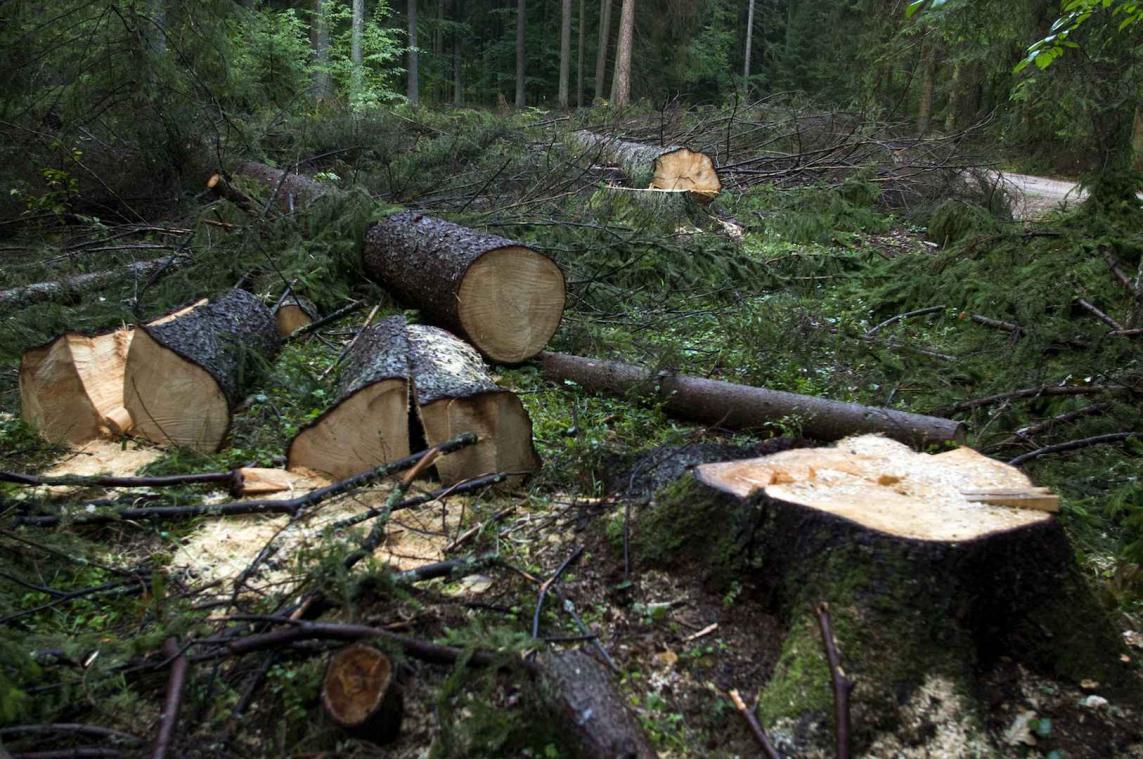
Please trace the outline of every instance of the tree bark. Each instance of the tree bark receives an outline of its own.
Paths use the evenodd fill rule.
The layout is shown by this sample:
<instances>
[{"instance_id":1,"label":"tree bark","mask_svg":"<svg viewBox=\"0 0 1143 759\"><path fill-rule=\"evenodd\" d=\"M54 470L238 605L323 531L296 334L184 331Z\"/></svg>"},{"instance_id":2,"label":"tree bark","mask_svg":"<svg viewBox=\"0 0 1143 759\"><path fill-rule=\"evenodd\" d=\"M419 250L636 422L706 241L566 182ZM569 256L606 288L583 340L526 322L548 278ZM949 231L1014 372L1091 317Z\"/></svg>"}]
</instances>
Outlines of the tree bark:
<instances>
[{"instance_id":1,"label":"tree bark","mask_svg":"<svg viewBox=\"0 0 1143 759\"><path fill-rule=\"evenodd\" d=\"M562 270L550 259L514 241L476 231L415 212L402 212L369 228L364 251L364 271L404 303L419 308L428 320L465 337L491 360L508 363L524 361L538 353L556 330L564 308L565 286Z\"/></svg>"},{"instance_id":2,"label":"tree bark","mask_svg":"<svg viewBox=\"0 0 1143 759\"><path fill-rule=\"evenodd\" d=\"M351 88L351 96L359 96L363 93L364 73L363 50L363 38L365 22L365 0L352 0L351 41L351 63L352 67Z\"/></svg>"},{"instance_id":3,"label":"tree bark","mask_svg":"<svg viewBox=\"0 0 1143 759\"><path fill-rule=\"evenodd\" d=\"M743 75L743 90L749 92L749 81L751 65L752 43L752 39L754 20L755 0L749 0L745 44L744 64Z\"/></svg>"},{"instance_id":4,"label":"tree bark","mask_svg":"<svg viewBox=\"0 0 1143 759\"><path fill-rule=\"evenodd\" d=\"M935 45L931 44L924 45L921 64L921 89L918 107L917 128L918 136L923 137L929 130L933 104L935 81Z\"/></svg>"},{"instance_id":5,"label":"tree bark","mask_svg":"<svg viewBox=\"0 0 1143 759\"><path fill-rule=\"evenodd\" d=\"M579 0L578 9L578 19L577 76L576 99L577 108L583 107L584 81L583 82L584 66L585 34L585 0Z\"/></svg>"},{"instance_id":6,"label":"tree bark","mask_svg":"<svg viewBox=\"0 0 1143 759\"><path fill-rule=\"evenodd\" d=\"M594 85L595 99L600 100L604 98L606 78L608 50L610 42L611 0L600 0L600 22Z\"/></svg>"},{"instance_id":7,"label":"tree bark","mask_svg":"<svg viewBox=\"0 0 1143 759\"><path fill-rule=\"evenodd\" d=\"M269 203L284 213L291 213L310 204L331 190L330 186L305 175L271 167L257 162L243 162L234 168L234 175L256 183L273 195ZM214 188L215 176L207 185Z\"/></svg>"},{"instance_id":8,"label":"tree bark","mask_svg":"<svg viewBox=\"0 0 1143 759\"><path fill-rule=\"evenodd\" d=\"M516 83L515 102L516 108L523 109L526 105L525 80L526 71L525 46L526 16L526 0L517 0L516 29Z\"/></svg>"},{"instance_id":9,"label":"tree bark","mask_svg":"<svg viewBox=\"0 0 1143 759\"><path fill-rule=\"evenodd\" d=\"M677 145L662 147L621 140L610 136L582 130L573 133L574 138L584 146L598 149L601 156L620 166L633 187L666 190L684 190L708 200L721 191L721 183L712 159L705 154Z\"/></svg>"},{"instance_id":10,"label":"tree bark","mask_svg":"<svg viewBox=\"0 0 1143 759\"><path fill-rule=\"evenodd\" d=\"M42 282L0 291L0 311L31 306L37 303L73 298L81 293L101 288L117 280L131 278L138 282L175 271L189 259L184 256L175 255L135 262L116 269L86 273L59 280Z\"/></svg>"},{"instance_id":11,"label":"tree bark","mask_svg":"<svg viewBox=\"0 0 1143 759\"><path fill-rule=\"evenodd\" d=\"M407 98L410 103L414 105L419 104L419 81L417 39L417 0L408 0L407 9L408 34L409 46L408 53Z\"/></svg>"},{"instance_id":12,"label":"tree bark","mask_svg":"<svg viewBox=\"0 0 1143 759\"><path fill-rule=\"evenodd\" d=\"M618 107L622 107L628 104L630 96L630 78L634 23L635 0L622 0L620 24L611 94L611 105Z\"/></svg>"},{"instance_id":13,"label":"tree bark","mask_svg":"<svg viewBox=\"0 0 1143 759\"><path fill-rule=\"evenodd\" d=\"M330 659L323 682L321 698L324 709L334 722L354 736L380 745L390 742L398 736L403 715L403 700L394 665L388 656L371 646L364 644L355 644L336 652Z\"/></svg>"},{"instance_id":14,"label":"tree bark","mask_svg":"<svg viewBox=\"0 0 1143 759\"><path fill-rule=\"evenodd\" d=\"M732 429L761 429L787 416L799 422L803 436L818 440L836 440L854 434L876 432L906 443L921 445L963 440L964 426L956 421L892 410L683 375L653 374L644 368L619 362L598 360L565 354L546 352L540 355L542 375L553 381L570 380L590 391L625 396L635 390L644 389L647 396L661 403L667 412L696 422Z\"/></svg>"},{"instance_id":15,"label":"tree bark","mask_svg":"<svg viewBox=\"0 0 1143 759\"><path fill-rule=\"evenodd\" d=\"M315 100L320 102L329 98L331 94L331 82L328 69L329 61L329 36L324 4L329 0L314 0L314 13L311 25L311 39L315 68L312 81L312 94Z\"/></svg>"},{"instance_id":16,"label":"tree bark","mask_svg":"<svg viewBox=\"0 0 1143 759\"><path fill-rule=\"evenodd\" d=\"M454 30L453 39L453 102L456 107L462 107L464 103L463 68L463 33ZM455 21L459 24L463 18L463 0L455 0L454 7L456 16Z\"/></svg>"},{"instance_id":17,"label":"tree bark","mask_svg":"<svg viewBox=\"0 0 1143 759\"><path fill-rule=\"evenodd\" d=\"M570 75L571 46L572 0L561 0L560 52L559 65L558 94L558 101L560 109L567 109L569 105Z\"/></svg>"}]
</instances>

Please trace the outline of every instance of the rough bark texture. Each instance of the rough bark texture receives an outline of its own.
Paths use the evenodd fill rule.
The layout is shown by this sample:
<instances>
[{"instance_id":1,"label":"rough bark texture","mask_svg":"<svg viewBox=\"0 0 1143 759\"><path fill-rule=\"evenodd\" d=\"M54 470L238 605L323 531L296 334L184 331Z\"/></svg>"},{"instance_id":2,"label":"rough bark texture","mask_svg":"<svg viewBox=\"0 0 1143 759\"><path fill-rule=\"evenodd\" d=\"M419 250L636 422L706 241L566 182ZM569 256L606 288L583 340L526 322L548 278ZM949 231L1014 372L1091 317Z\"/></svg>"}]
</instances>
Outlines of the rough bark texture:
<instances>
[{"instance_id":1,"label":"rough bark texture","mask_svg":"<svg viewBox=\"0 0 1143 759\"><path fill-rule=\"evenodd\" d=\"M414 105L419 104L419 72L417 42L417 0L408 0L407 9L408 37L408 65L407 96L410 103Z\"/></svg>"},{"instance_id":2,"label":"rough bark texture","mask_svg":"<svg viewBox=\"0 0 1143 759\"><path fill-rule=\"evenodd\" d=\"M561 0L560 54L559 63L558 96L559 107L566 109L569 103L570 62L571 52L571 30L572 0Z\"/></svg>"},{"instance_id":3,"label":"rough bark texture","mask_svg":"<svg viewBox=\"0 0 1143 759\"><path fill-rule=\"evenodd\" d=\"M605 92L608 48L610 43L610 28L612 0L600 0L600 21L594 84L595 100L603 100Z\"/></svg>"},{"instance_id":4,"label":"rough bark texture","mask_svg":"<svg viewBox=\"0 0 1143 759\"><path fill-rule=\"evenodd\" d=\"M525 67L526 62L525 49L526 14L526 0L517 0L516 33L516 79L515 104L517 108L524 108L526 104L525 78L526 74Z\"/></svg>"},{"instance_id":5,"label":"rough bark texture","mask_svg":"<svg viewBox=\"0 0 1143 759\"><path fill-rule=\"evenodd\" d=\"M751 68L752 44L752 37L754 21L755 0L749 0L746 30L744 59L743 78L743 88L748 91L749 87L749 80Z\"/></svg>"},{"instance_id":6,"label":"rough bark texture","mask_svg":"<svg viewBox=\"0 0 1143 759\"><path fill-rule=\"evenodd\" d=\"M683 418L728 429L758 429L786 417L797 418L804 436L819 440L836 440L849 435L867 432L879 432L906 443L919 445L963 439L963 424L950 420L778 391L683 375L653 375L644 368L619 362L597 360L565 354L541 353L542 372L548 379L559 381L569 379L588 390L622 396L643 386L649 396L662 402L666 411Z\"/></svg>"},{"instance_id":7,"label":"rough bark texture","mask_svg":"<svg viewBox=\"0 0 1143 759\"><path fill-rule=\"evenodd\" d=\"M526 360L540 350L558 327L558 314L563 308L563 276L556 265L544 257L511 240L479 232L414 212L403 212L372 226L367 233L364 254L364 268L371 277L405 303L418 307L428 320L462 335L493 360L515 362ZM466 295L462 290L466 277L483 256L498 251L514 252L542 268L549 281L532 290L516 282L494 283L483 291ZM507 322L495 327L485 323L466 323L466 309L481 299L498 302L497 308L509 316ZM519 338L521 353L513 354L511 346L501 347L501 341L515 342ZM533 318L540 307L549 313L542 319Z\"/></svg>"},{"instance_id":8,"label":"rough bark texture","mask_svg":"<svg viewBox=\"0 0 1143 759\"><path fill-rule=\"evenodd\" d=\"M408 331L412 359L414 395L427 444L432 446L463 432L476 432L479 443L441 458L436 465L442 481L446 484L492 472L528 472L537 468L541 462L533 447L531 421L517 396L494 383L480 355L473 348L449 333L435 327L414 325Z\"/></svg>"},{"instance_id":9,"label":"rough bark texture","mask_svg":"<svg viewBox=\"0 0 1143 759\"><path fill-rule=\"evenodd\" d=\"M331 84L330 75L327 69L329 61L329 32L326 20L325 0L314 0L313 8L314 12L313 21L311 25L311 43L315 64L311 86L314 99L320 102L331 97Z\"/></svg>"},{"instance_id":10,"label":"rough bark texture","mask_svg":"<svg viewBox=\"0 0 1143 759\"><path fill-rule=\"evenodd\" d=\"M182 256L166 256L160 258L135 262L116 269L86 273L72 277L54 281L41 282L0 291L0 311L28 306L45 301L64 300L119 280L131 278L137 282L174 271L188 259Z\"/></svg>"},{"instance_id":11,"label":"rough bark texture","mask_svg":"<svg viewBox=\"0 0 1143 759\"><path fill-rule=\"evenodd\" d=\"M305 175L288 172L255 162L245 162L238 165L234 170L235 175L255 182L265 188L268 193L273 193L272 204L282 212L292 212L308 205L327 192L330 188L322 183Z\"/></svg>"},{"instance_id":12,"label":"rough bark texture","mask_svg":"<svg viewBox=\"0 0 1143 759\"><path fill-rule=\"evenodd\" d=\"M613 136L581 130L573 133L575 140L586 147L594 148L605 159L619 166L633 187L666 190L688 190L698 195L709 197L717 194L722 188L713 160L709 156L680 145L661 147L617 139Z\"/></svg>"},{"instance_id":13,"label":"rough bark texture","mask_svg":"<svg viewBox=\"0 0 1143 759\"><path fill-rule=\"evenodd\" d=\"M547 652L538 662L541 692L549 709L576 750L575 755L591 759L649 759L656 756L637 721L611 683L609 670L581 649Z\"/></svg>"},{"instance_id":14,"label":"rough bark texture","mask_svg":"<svg viewBox=\"0 0 1143 759\"><path fill-rule=\"evenodd\" d=\"M630 79L634 23L634 10L635 0L622 0L620 23L617 42L615 63L611 94L611 106L622 107L627 105L630 97Z\"/></svg>"},{"instance_id":15,"label":"rough bark texture","mask_svg":"<svg viewBox=\"0 0 1143 759\"><path fill-rule=\"evenodd\" d=\"M846 674L858 684L852 695L854 755L897 755L885 746L907 745L920 750L941 730L963 728L977 736L987 705L976 701L980 677L1005 656L1034 671L1077 684L1084 678L1097 679L1108 692L1139 694L1130 672L1118 660L1121 645L1114 629L1083 580L1061 525L1047 514L1022 526L961 541L921 540L869 528L849 518L769 494L770 487L741 496L707 474L709 465L661 492L636 518L633 528L636 556L643 562L699 574L721 589L736 581L789 626L777 666L760 694L762 723L783 752L792 756L831 755L834 741L832 692L813 609L827 601ZM943 704L923 694L942 682L950 700ZM981 756L997 749L983 745Z\"/></svg>"}]
</instances>

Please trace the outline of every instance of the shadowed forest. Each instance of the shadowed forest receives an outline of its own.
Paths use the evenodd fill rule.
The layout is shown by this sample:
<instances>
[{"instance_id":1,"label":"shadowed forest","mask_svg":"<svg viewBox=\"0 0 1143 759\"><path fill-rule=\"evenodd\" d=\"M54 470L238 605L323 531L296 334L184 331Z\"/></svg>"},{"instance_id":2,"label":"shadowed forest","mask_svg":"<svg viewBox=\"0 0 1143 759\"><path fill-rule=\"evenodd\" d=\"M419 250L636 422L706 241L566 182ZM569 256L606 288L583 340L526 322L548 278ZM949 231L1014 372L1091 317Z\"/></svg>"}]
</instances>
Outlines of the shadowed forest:
<instances>
[{"instance_id":1,"label":"shadowed forest","mask_svg":"<svg viewBox=\"0 0 1143 759\"><path fill-rule=\"evenodd\" d=\"M301 757L1143 757L1143 3L1136 0L410 0L398 7L381 0L0 0L0 733L0 756Z\"/></svg>"}]
</instances>

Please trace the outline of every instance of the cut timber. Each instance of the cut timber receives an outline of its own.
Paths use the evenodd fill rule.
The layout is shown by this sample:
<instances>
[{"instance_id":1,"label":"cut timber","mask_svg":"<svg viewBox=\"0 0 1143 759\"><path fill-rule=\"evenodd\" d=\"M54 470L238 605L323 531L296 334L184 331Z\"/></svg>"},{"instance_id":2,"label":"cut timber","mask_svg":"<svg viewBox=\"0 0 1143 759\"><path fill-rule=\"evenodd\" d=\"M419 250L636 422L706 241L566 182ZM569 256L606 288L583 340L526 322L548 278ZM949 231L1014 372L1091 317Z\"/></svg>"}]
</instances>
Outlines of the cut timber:
<instances>
[{"instance_id":1,"label":"cut timber","mask_svg":"<svg viewBox=\"0 0 1143 759\"><path fill-rule=\"evenodd\" d=\"M92 272L54 281L41 282L0 291L0 310L29 306L41 302L67 299L79 293L97 289L116 281L131 278L137 281L154 278L175 271L189 259L185 256L167 256L135 262L116 269Z\"/></svg>"},{"instance_id":2,"label":"cut timber","mask_svg":"<svg viewBox=\"0 0 1143 759\"><path fill-rule=\"evenodd\" d=\"M1060 523L1048 512L977 502L972 492L1037 491L1021 471L964 447L936 455L922 454L878 435L844 439L832 448L796 449L752 460L699 465L691 475L659 491L652 504L634 513L632 543L637 560L679 571L695 571L712 586L743 585L743 598L755 598L788 629L774 672L760 694L761 721L785 756L828 755L834 746L833 700L815 608L826 602L845 674L857 684L851 697L853 756L896 754L873 745L913 745L938 732L926 725L986 724L988 703L973 700L984 691L982 681L1000 661L1011 660L1039 675L1078 684L1085 678L1097 679L1107 691L1139 694L1131 672L1120 663L1118 633L1085 583ZM923 696L936 678L957 696L943 704ZM932 746L917 745L917 754L932 755Z\"/></svg>"},{"instance_id":3,"label":"cut timber","mask_svg":"<svg viewBox=\"0 0 1143 759\"><path fill-rule=\"evenodd\" d=\"M599 360L565 354L545 352L541 356L542 372L547 379L558 382L570 380L590 391L623 396L645 387L648 395L662 402L665 410L674 415L704 424L731 429L758 429L784 418L790 418L800 424L801 434L812 439L828 441L859 433L877 432L906 443L917 445L964 440L964 425L952 420L848 403L685 375L653 374L644 368L620 362Z\"/></svg>"},{"instance_id":4,"label":"cut timber","mask_svg":"<svg viewBox=\"0 0 1143 759\"><path fill-rule=\"evenodd\" d=\"M367 274L406 304L419 308L428 320L460 334L494 362L515 363L529 359L542 350L559 325L565 302L565 279L560 267L547 257L513 241L412 212L402 212L372 226L367 233L363 260Z\"/></svg>"},{"instance_id":5,"label":"cut timber","mask_svg":"<svg viewBox=\"0 0 1143 759\"><path fill-rule=\"evenodd\" d=\"M124 405L124 368L133 333L131 329L124 328L92 335L66 333L42 347L29 350L22 356L19 377L22 417L45 439L54 443L81 444L102 435L124 433L132 427L131 418Z\"/></svg>"},{"instance_id":6,"label":"cut timber","mask_svg":"<svg viewBox=\"0 0 1143 759\"><path fill-rule=\"evenodd\" d=\"M403 714L403 703L393 664L388 656L369 645L358 644L342 649L331 657L324 678L321 697L324 709L334 723L350 732L353 736L379 744L390 742L398 736Z\"/></svg>"},{"instance_id":7,"label":"cut timber","mask_svg":"<svg viewBox=\"0 0 1143 759\"><path fill-rule=\"evenodd\" d=\"M580 649L555 651L539 656L537 663L542 697L548 709L575 749L573 755L590 759L650 759L657 756L636 719L612 684L609 669Z\"/></svg>"},{"instance_id":8,"label":"cut timber","mask_svg":"<svg viewBox=\"0 0 1143 759\"><path fill-rule=\"evenodd\" d=\"M627 141L587 131L574 132L575 139L583 146L598 150L602 157L618 165L634 187L667 190L685 190L705 198L712 198L720 192L722 187L714 162L708 155L682 146L672 146L662 147Z\"/></svg>"},{"instance_id":9,"label":"cut timber","mask_svg":"<svg viewBox=\"0 0 1143 759\"><path fill-rule=\"evenodd\" d=\"M539 468L540 460L533 447L531 419L515 394L496 385L479 355L472 347L445 331L434 327L415 325L408 328L413 366L413 383L418 415L423 427L427 445L432 446L463 432L474 432L477 436L477 444L443 457L435 463L442 482L447 485L492 472L527 473Z\"/></svg>"},{"instance_id":10,"label":"cut timber","mask_svg":"<svg viewBox=\"0 0 1143 759\"><path fill-rule=\"evenodd\" d=\"M288 337L296 330L313 322L318 316L317 308L312 302L305 298L291 294L286 294L275 307L273 311L278 335L283 338Z\"/></svg>"},{"instance_id":11,"label":"cut timber","mask_svg":"<svg viewBox=\"0 0 1143 759\"><path fill-rule=\"evenodd\" d=\"M272 359L280 345L270 310L255 296L243 290L231 290L217 299L199 302L136 329L127 358L124 380L125 405L139 433L158 444L184 446L204 453L218 450L229 428L232 407L242 400L244 390L263 363Z\"/></svg>"},{"instance_id":12,"label":"cut timber","mask_svg":"<svg viewBox=\"0 0 1143 759\"><path fill-rule=\"evenodd\" d=\"M233 470L231 482L231 495L237 498L298 490L313 490L315 480L310 477L285 470L270 468L244 467Z\"/></svg>"},{"instance_id":13,"label":"cut timber","mask_svg":"<svg viewBox=\"0 0 1143 759\"><path fill-rule=\"evenodd\" d=\"M329 192L331 188L323 183L304 175L279 169L257 162L245 162L236 166L233 172L234 177L260 186L267 196L272 195L271 204L283 213L291 213L310 204ZM208 187L247 209L249 198L228 184L222 176L215 174L208 182Z\"/></svg>"},{"instance_id":14,"label":"cut timber","mask_svg":"<svg viewBox=\"0 0 1143 759\"><path fill-rule=\"evenodd\" d=\"M396 315L363 329L345 358L338 388L337 400L319 417L300 431L291 442L288 453L288 468L307 469L341 479L408 455L409 451L409 346L404 318Z\"/></svg>"}]
</instances>

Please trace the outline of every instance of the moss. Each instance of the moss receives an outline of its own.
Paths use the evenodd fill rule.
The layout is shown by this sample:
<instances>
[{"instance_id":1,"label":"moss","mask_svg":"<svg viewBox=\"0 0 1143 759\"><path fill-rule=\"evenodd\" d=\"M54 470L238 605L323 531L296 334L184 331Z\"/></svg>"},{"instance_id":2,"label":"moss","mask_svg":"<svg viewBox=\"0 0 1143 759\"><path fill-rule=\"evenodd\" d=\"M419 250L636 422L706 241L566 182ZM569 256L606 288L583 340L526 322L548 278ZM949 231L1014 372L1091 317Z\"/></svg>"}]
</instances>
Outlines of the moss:
<instances>
[{"instance_id":1,"label":"moss","mask_svg":"<svg viewBox=\"0 0 1143 759\"><path fill-rule=\"evenodd\" d=\"M822 647L820 636L811 619L807 618L793 626L783 644L780 657L770 680L763 691L759 700L760 715L764 724L773 724L785 717L798 718L805 714L827 716L832 707L833 697L830 688L830 675Z\"/></svg>"}]
</instances>

